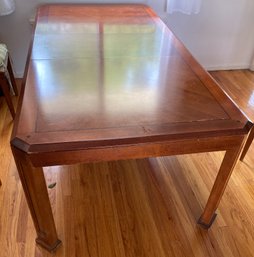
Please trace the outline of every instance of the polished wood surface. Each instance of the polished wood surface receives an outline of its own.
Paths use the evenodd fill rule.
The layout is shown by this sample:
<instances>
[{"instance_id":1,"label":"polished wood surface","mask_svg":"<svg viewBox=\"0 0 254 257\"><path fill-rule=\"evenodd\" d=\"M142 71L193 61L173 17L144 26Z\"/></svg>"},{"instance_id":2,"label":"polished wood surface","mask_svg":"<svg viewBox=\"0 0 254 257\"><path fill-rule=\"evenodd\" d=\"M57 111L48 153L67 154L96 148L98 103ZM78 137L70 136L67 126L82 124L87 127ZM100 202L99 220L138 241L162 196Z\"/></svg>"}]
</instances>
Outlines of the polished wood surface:
<instances>
[{"instance_id":1,"label":"polished wood surface","mask_svg":"<svg viewBox=\"0 0 254 257\"><path fill-rule=\"evenodd\" d=\"M63 244L53 256L60 257L87 256L96 257L102 256L131 257L145 256L150 257L180 257L216 257L220 256L231 257L254 257L254 228L253 217L254 193L253 189L254 173L254 145L252 145L243 163L238 161L221 201L218 212L218 217L208 232L195 225L208 196L223 158L223 152L207 153L136 160L49 167L44 169L47 186L56 182L56 186L48 191L58 232ZM28 257L49 257L53 255L33 243L36 234L16 167L9 146L9 140L12 128L12 119L5 101L0 96L0 164L0 176L3 182L0 188L0 241L1 257L17 256ZM232 98L237 90L242 88L243 94L240 100L247 107L254 89L254 83L251 91L250 81L244 79L246 74L252 74L248 71L234 71L217 74L216 79L239 80L227 88L224 82L223 87ZM251 113L251 105L245 111Z\"/></svg>"},{"instance_id":2,"label":"polished wood surface","mask_svg":"<svg viewBox=\"0 0 254 257\"><path fill-rule=\"evenodd\" d=\"M225 90L230 92L233 98L238 104L245 112L252 121L254 120L254 95L253 91L254 79L254 73L247 70L240 70L238 71L216 71L211 73ZM253 141L254 135L254 129L252 129L249 135L241 155L240 158L243 162L245 156L247 153ZM230 75L233 74L233 76ZM240 85L245 85L243 86Z\"/></svg>"},{"instance_id":3,"label":"polished wood surface","mask_svg":"<svg viewBox=\"0 0 254 257\"><path fill-rule=\"evenodd\" d=\"M235 102L246 115L252 120L254 120L254 72L247 70L233 70L225 71L211 71L210 73L213 77L225 91Z\"/></svg>"},{"instance_id":4,"label":"polished wood surface","mask_svg":"<svg viewBox=\"0 0 254 257\"><path fill-rule=\"evenodd\" d=\"M225 156L204 211L198 223L207 228L211 225L217 208L237 159L246 135L252 125L232 101L153 12L149 7L142 5L46 5L39 8L33 44L28 59L25 78L11 142L13 153L33 220L37 234L37 243L50 251L54 250L59 244L42 170L42 166L142 158L159 156L226 150Z\"/></svg>"},{"instance_id":5,"label":"polished wood surface","mask_svg":"<svg viewBox=\"0 0 254 257\"><path fill-rule=\"evenodd\" d=\"M50 144L51 150L63 147L71 149L95 146L113 145L128 141L134 143L157 141L161 138L178 138L189 137L189 133L209 135L245 133L244 128L247 122L238 110L216 85L209 76L192 58L174 36L160 20L149 8L141 5L128 5L123 7L102 5L52 5L40 7L31 56L28 68L23 104L13 140L20 141L15 144L29 152L44 150L44 144Z\"/></svg>"}]
</instances>

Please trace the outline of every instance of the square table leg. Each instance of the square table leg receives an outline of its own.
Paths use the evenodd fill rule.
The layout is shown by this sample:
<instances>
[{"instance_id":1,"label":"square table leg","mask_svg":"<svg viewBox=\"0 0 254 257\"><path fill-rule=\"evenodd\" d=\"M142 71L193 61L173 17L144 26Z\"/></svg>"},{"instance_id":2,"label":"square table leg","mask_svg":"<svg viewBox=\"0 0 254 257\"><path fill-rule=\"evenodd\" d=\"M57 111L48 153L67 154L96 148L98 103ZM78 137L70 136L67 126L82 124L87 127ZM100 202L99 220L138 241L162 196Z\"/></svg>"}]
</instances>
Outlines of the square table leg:
<instances>
[{"instance_id":1,"label":"square table leg","mask_svg":"<svg viewBox=\"0 0 254 257\"><path fill-rule=\"evenodd\" d=\"M30 161L28 155L14 147L12 147L14 157L22 184L30 210L37 234L36 242L43 247L49 251L54 251L61 242L58 238L57 235L51 207L48 194L45 180L43 170L41 167L34 167Z\"/></svg>"},{"instance_id":2,"label":"square table leg","mask_svg":"<svg viewBox=\"0 0 254 257\"><path fill-rule=\"evenodd\" d=\"M5 77L6 76L1 74L0 81L0 86L3 92L6 102L11 113L13 120L15 117L15 111L12 101L10 92L9 85L7 78Z\"/></svg>"},{"instance_id":3,"label":"square table leg","mask_svg":"<svg viewBox=\"0 0 254 257\"><path fill-rule=\"evenodd\" d=\"M245 156L247 153L251 145L254 138L254 128L253 126L250 132L245 145L241 155L240 158L241 161L243 161Z\"/></svg>"},{"instance_id":4,"label":"square table leg","mask_svg":"<svg viewBox=\"0 0 254 257\"><path fill-rule=\"evenodd\" d=\"M226 152L219 171L215 181L208 200L202 215L201 216L198 221L198 224L202 226L203 228L208 229L212 224L216 217L216 213L215 212L217 208L227 185L229 179L240 154L242 147L242 143L240 146L233 149L227 150Z\"/></svg>"}]
</instances>

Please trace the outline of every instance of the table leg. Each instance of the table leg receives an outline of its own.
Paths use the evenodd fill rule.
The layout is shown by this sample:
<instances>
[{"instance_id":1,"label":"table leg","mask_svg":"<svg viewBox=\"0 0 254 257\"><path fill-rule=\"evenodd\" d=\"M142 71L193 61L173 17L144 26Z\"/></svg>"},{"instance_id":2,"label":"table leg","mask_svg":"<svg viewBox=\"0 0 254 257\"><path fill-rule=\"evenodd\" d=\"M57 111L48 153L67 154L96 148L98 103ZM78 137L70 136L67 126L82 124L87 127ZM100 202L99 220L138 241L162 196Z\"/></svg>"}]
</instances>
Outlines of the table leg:
<instances>
[{"instance_id":1,"label":"table leg","mask_svg":"<svg viewBox=\"0 0 254 257\"><path fill-rule=\"evenodd\" d=\"M12 101L10 93L8 81L6 77L2 77L0 82L1 84L1 88L3 92L6 102L11 113L13 120L15 117L15 111Z\"/></svg>"},{"instance_id":2,"label":"table leg","mask_svg":"<svg viewBox=\"0 0 254 257\"><path fill-rule=\"evenodd\" d=\"M17 86L14 75L11 63L11 60L9 56L8 57L7 70L8 70L12 86L13 89L16 96L18 95L18 91Z\"/></svg>"},{"instance_id":3,"label":"table leg","mask_svg":"<svg viewBox=\"0 0 254 257\"><path fill-rule=\"evenodd\" d=\"M246 154L247 153L250 146L254 138L254 127L252 127L251 131L248 137L245 145L241 155L240 158L241 161L243 161Z\"/></svg>"},{"instance_id":4,"label":"table leg","mask_svg":"<svg viewBox=\"0 0 254 257\"><path fill-rule=\"evenodd\" d=\"M234 149L227 150L225 154L224 158L217 176L215 181L211 192L205 208L203 213L199 219L197 223L203 227L203 228L208 229L212 224L216 217L216 213L215 212L218 206L232 172L237 161L242 147L242 144L238 147Z\"/></svg>"},{"instance_id":5,"label":"table leg","mask_svg":"<svg viewBox=\"0 0 254 257\"><path fill-rule=\"evenodd\" d=\"M37 243L49 251L53 251L61 242L58 238L57 235L54 221L50 203L46 185L43 170L41 167L37 168L33 167L31 163L27 154L21 151L14 147L12 147L14 157L22 184L26 197L27 202L29 206L31 215L36 229L37 235L38 236L36 240Z\"/></svg>"}]
</instances>

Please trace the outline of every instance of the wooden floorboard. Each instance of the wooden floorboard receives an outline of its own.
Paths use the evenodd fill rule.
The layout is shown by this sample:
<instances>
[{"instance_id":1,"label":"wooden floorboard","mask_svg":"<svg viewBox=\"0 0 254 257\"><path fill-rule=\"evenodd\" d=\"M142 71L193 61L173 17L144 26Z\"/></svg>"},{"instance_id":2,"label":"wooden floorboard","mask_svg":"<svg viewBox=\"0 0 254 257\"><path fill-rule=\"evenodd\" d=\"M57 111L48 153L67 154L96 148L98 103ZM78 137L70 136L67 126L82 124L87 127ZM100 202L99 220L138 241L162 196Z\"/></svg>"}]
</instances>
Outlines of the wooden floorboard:
<instances>
[{"instance_id":1,"label":"wooden floorboard","mask_svg":"<svg viewBox=\"0 0 254 257\"><path fill-rule=\"evenodd\" d=\"M49 167L44 169L46 180L48 185L56 183L55 187L48 189L59 236L63 243L54 255L35 245L35 232L9 145L9 141L12 127L12 119L4 100L0 96L0 176L2 183L0 190L0 256L42 257L46 256L67 257L79 256L98 257L195 257L250 257L254 255L254 145L252 145L243 162L238 162L225 192L218 210L218 216L209 231L205 231L195 224L203 209L223 157L224 152L198 154L125 161L101 163L97 164ZM223 88L246 113L250 118L254 120L254 72L240 70L238 71L225 71L211 72L215 79L219 81Z\"/></svg>"}]
</instances>

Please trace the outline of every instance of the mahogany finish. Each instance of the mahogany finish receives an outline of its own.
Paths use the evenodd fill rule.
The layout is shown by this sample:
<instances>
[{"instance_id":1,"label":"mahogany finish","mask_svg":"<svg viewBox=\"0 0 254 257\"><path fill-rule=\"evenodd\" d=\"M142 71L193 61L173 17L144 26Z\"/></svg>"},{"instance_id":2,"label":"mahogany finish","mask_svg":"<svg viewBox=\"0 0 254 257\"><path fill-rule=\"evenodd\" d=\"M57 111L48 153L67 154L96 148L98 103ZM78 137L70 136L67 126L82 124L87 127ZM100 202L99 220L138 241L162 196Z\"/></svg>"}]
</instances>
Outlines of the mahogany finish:
<instances>
[{"instance_id":1,"label":"mahogany finish","mask_svg":"<svg viewBox=\"0 0 254 257\"><path fill-rule=\"evenodd\" d=\"M47 193L42 167L51 165L138 158L145 158L153 156L184 154L188 153L227 150L204 212L198 222L207 228L211 225L215 212L237 159L245 138L252 125L231 100L154 13L151 9L143 5L46 5L39 8L33 42L27 63L25 80L23 86L11 142L13 153L38 236L37 243L49 250L54 250L59 243Z\"/></svg>"},{"instance_id":2,"label":"mahogany finish","mask_svg":"<svg viewBox=\"0 0 254 257\"><path fill-rule=\"evenodd\" d=\"M250 132L245 145L243 149L242 153L240 157L240 160L243 161L245 156L247 153L253 141L254 137L254 129L252 128Z\"/></svg>"}]
</instances>

